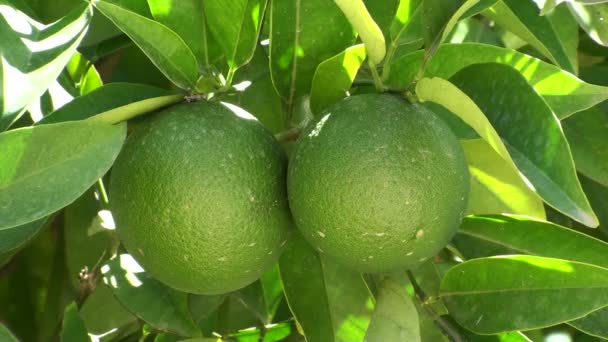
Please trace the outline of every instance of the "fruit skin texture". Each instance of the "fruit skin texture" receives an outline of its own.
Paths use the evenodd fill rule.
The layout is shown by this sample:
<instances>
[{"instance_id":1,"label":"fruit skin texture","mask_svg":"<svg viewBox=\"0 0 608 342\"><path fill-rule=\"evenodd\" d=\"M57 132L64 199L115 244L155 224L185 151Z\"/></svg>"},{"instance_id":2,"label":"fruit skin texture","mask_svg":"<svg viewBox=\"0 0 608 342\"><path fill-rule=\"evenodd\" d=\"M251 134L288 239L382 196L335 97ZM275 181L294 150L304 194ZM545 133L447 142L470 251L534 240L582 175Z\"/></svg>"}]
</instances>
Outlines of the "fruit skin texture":
<instances>
[{"instance_id":1,"label":"fruit skin texture","mask_svg":"<svg viewBox=\"0 0 608 342\"><path fill-rule=\"evenodd\" d=\"M174 106L157 114L130 135L113 168L110 187L110 204L117 226L117 232L125 247L147 272L170 287L190 293L207 294L225 293L246 286L254 281L277 260L289 235L290 219L285 187L286 157L271 133L257 121L240 117L221 103L199 102ZM241 114L250 115L242 110Z\"/></svg>"},{"instance_id":2,"label":"fruit skin texture","mask_svg":"<svg viewBox=\"0 0 608 342\"><path fill-rule=\"evenodd\" d=\"M290 205L295 223L303 235L314 247L345 265L363 272L387 271L399 267L411 267L434 255L450 241L459 225L467 202L469 187L469 173L462 148L450 128L433 113L417 103L413 105L393 95L366 94L346 98L326 110L303 132L292 154L288 171L288 192Z\"/></svg>"}]
</instances>

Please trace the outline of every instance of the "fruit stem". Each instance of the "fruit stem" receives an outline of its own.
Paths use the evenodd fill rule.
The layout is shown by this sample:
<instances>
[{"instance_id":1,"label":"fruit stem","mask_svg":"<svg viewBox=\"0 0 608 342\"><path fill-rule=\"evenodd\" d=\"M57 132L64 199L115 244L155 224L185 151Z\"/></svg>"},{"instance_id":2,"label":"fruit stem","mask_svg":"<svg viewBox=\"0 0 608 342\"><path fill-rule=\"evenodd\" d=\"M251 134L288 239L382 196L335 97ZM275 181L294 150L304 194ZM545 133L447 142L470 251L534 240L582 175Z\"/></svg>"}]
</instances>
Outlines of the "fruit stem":
<instances>
[{"instance_id":1,"label":"fruit stem","mask_svg":"<svg viewBox=\"0 0 608 342\"><path fill-rule=\"evenodd\" d=\"M456 327L453 326L453 324L446 320L434 311L431 306L425 304L429 298L424 291L419 285L416 280L414 274L409 270L407 270L407 275L411 283L415 293L421 304L426 310L433 319L436 324L449 339L454 342L463 342L465 341L458 331Z\"/></svg>"},{"instance_id":2,"label":"fruit stem","mask_svg":"<svg viewBox=\"0 0 608 342\"><path fill-rule=\"evenodd\" d=\"M88 119L92 121L105 122L111 124L116 124L164 107L184 100L184 95L170 95L166 96L152 98L122 106L113 109L96 115Z\"/></svg>"}]
</instances>

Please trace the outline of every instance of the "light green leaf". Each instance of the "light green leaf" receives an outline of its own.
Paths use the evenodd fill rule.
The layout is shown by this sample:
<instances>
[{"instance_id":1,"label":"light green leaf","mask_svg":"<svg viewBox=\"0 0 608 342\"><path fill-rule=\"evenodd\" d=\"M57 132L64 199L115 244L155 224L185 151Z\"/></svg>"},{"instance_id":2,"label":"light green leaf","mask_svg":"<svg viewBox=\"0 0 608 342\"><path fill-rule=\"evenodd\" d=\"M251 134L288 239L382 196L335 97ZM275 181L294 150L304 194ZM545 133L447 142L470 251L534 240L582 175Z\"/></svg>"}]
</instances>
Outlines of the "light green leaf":
<instances>
[{"instance_id":1,"label":"light green leaf","mask_svg":"<svg viewBox=\"0 0 608 342\"><path fill-rule=\"evenodd\" d=\"M465 262L450 269L442 280L441 295L449 310L452 317L460 324L471 331L481 334L493 334L515 330L526 330L545 327L582 317L608 304L608 269L578 262L532 256L507 256L476 259Z\"/></svg>"},{"instance_id":2,"label":"light green leaf","mask_svg":"<svg viewBox=\"0 0 608 342\"><path fill-rule=\"evenodd\" d=\"M301 236L297 235L291 239L287 248L280 259L280 270L286 297L290 307L302 329L308 341L337 341L352 342L363 341L371 316L373 308L373 300L361 275L351 271L317 253Z\"/></svg>"},{"instance_id":3,"label":"light green leaf","mask_svg":"<svg viewBox=\"0 0 608 342\"><path fill-rule=\"evenodd\" d=\"M589 84L582 81L575 76L552 65L535 58L513 50L489 45L473 43L465 43L463 44L445 44L441 46L425 70L425 77L439 77L447 79L463 68L472 64L493 62L509 65L518 70L544 99L558 117L562 119L582 110L586 109L608 99L608 87ZM396 59L391 68L390 75L385 83L395 88L404 89L410 85L422 63L425 54L421 51L412 53Z\"/></svg>"},{"instance_id":4,"label":"light green leaf","mask_svg":"<svg viewBox=\"0 0 608 342\"><path fill-rule=\"evenodd\" d=\"M386 53L386 43L382 31L371 16L362 0L334 0L359 35L364 45L371 64L375 66L383 61Z\"/></svg>"},{"instance_id":5,"label":"light green leaf","mask_svg":"<svg viewBox=\"0 0 608 342\"><path fill-rule=\"evenodd\" d=\"M272 79L275 87L290 109L296 103L298 98L309 93L314 72L321 62L339 53L354 43L355 37L352 27L334 2L325 0L298 0L294 1L272 1L270 9L270 66Z\"/></svg>"},{"instance_id":6,"label":"light green leaf","mask_svg":"<svg viewBox=\"0 0 608 342\"><path fill-rule=\"evenodd\" d=\"M198 67L196 57L179 35L161 24L141 15L116 5L106 0L95 1L95 6L135 42L165 76L182 89L191 90L195 88L198 77Z\"/></svg>"},{"instance_id":7,"label":"light green leaf","mask_svg":"<svg viewBox=\"0 0 608 342\"><path fill-rule=\"evenodd\" d=\"M390 37L387 49L387 53L382 73L383 80L386 80L390 74L391 66L394 58L401 54L412 52L420 48L424 41L423 18L423 11L422 0L401 0L396 14L390 26Z\"/></svg>"},{"instance_id":8,"label":"light green leaf","mask_svg":"<svg viewBox=\"0 0 608 342\"><path fill-rule=\"evenodd\" d=\"M469 194L468 204L465 214L482 214L507 213L525 215L541 219L546 217L542 200L526 185L516 170L506 160L502 158L482 139L474 139L461 141L469 167L469 171L471 175L471 190Z\"/></svg>"},{"instance_id":9,"label":"light green leaf","mask_svg":"<svg viewBox=\"0 0 608 342\"><path fill-rule=\"evenodd\" d=\"M570 145L576 166L579 172L599 183L608 186L608 138L608 114L597 107L595 107L568 118L562 121L562 127Z\"/></svg>"},{"instance_id":10,"label":"light green leaf","mask_svg":"<svg viewBox=\"0 0 608 342\"><path fill-rule=\"evenodd\" d=\"M85 34L93 11L88 3L79 6L62 19L48 26L43 25L28 17L23 13L6 4L6 1L0 1L0 131L5 130L22 113L24 108L39 98L58 77L72 56Z\"/></svg>"},{"instance_id":11,"label":"light green leaf","mask_svg":"<svg viewBox=\"0 0 608 342\"><path fill-rule=\"evenodd\" d=\"M578 67L576 50L578 46L578 29L575 21L565 6L559 7L546 16L540 16L538 7L532 1L510 0L500 0L483 14L488 17L499 25L514 33L534 47L554 63L569 72L577 73Z\"/></svg>"},{"instance_id":12,"label":"light green leaf","mask_svg":"<svg viewBox=\"0 0 608 342\"><path fill-rule=\"evenodd\" d=\"M0 340L7 342L19 342L19 341L4 325L0 323Z\"/></svg>"},{"instance_id":13,"label":"light green leaf","mask_svg":"<svg viewBox=\"0 0 608 342\"><path fill-rule=\"evenodd\" d=\"M129 254L119 254L102 267L103 280L111 289L115 297L131 312L155 328L164 331L170 331L183 336L200 336L201 334L194 322L188 309L188 303L187 294L168 287L146 274Z\"/></svg>"},{"instance_id":14,"label":"light green leaf","mask_svg":"<svg viewBox=\"0 0 608 342\"><path fill-rule=\"evenodd\" d=\"M524 254L568 260L591 264L603 267L608 267L608 261L605 257L608 253L608 243L576 231L545 221L536 220L520 216L499 215L465 216L454 242L466 258L476 258L502 254ZM469 248L474 245L479 246L485 245L483 250L479 248Z\"/></svg>"},{"instance_id":15,"label":"light green leaf","mask_svg":"<svg viewBox=\"0 0 608 342\"><path fill-rule=\"evenodd\" d=\"M0 230L6 229L34 221L50 214L72 202L82 194L109 169L119 152L126 135L126 124L114 125L85 121L80 121L37 126L13 130L0 134L0 142L3 152L0 157L0 196ZM59 135L63 139L56 139Z\"/></svg>"},{"instance_id":16,"label":"light green leaf","mask_svg":"<svg viewBox=\"0 0 608 342\"><path fill-rule=\"evenodd\" d=\"M596 43L604 46L608 46L608 26L605 21L608 20L608 4L596 2L599 4L593 5L584 5L583 3L569 2L568 5L572 13L579 24Z\"/></svg>"},{"instance_id":17,"label":"light green leaf","mask_svg":"<svg viewBox=\"0 0 608 342\"><path fill-rule=\"evenodd\" d=\"M207 23L207 15L204 10L203 3L207 4L209 1L193 0L148 0L149 7L154 19L172 30L179 35L191 50L198 61L200 65L208 68L223 55L218 44L210 34ZM228 22L232 23L233 19Z\"/></svg>"},{"instance_id":18,"label":"light green leaf","mask_svg":"<svg viewBox=\"0 0 608 342\"><path fill-rule=\"evenodd\" d=\"M83 96L78 97L69 103L50 114L36 124L42 124L81 120L86 119L100 113L148 99L153 98L171 95L172 93L166 90L146 85L126 83L109 83Z\"/></svg>"},{"instance_id":19,"label":"light green leaf","mask_svg":"<svg viewBox=\"0 0 608 342\"><path fill-rule=\"evenodd\" d=\"M444 28L439 41L440 43L446 40L446 39L460 21L464 19L468 18L476 14L485 10L495 4L498 0L468 0L457 9L447 22Z\"/></svg>"},{"instance_id":20,"label":"light green leaf","mask_svg":"<svg viewBox=\"0 0 608 342\"><path fill-rule=\"evenodd\" d=\"M519 169L546 203L587 226L598 227L598 220L590 206L577 178L570 150L558 120L544 101L527 82L525 78L511 67L496 63L472 65L461 70L449 79L475 102L492 124L504 142L513 160Z\"/></svg>"},{"instance_id":21,"label":"light green leaf","mask_svg":"<svg viewBox=\"0 0 608 342\"><path fill-rule=\"evenodd\" d=\"M267 0L204 0L203 4L207 21L210 31L226 57L229 67L234 70L242 66L250 61L256 48L263 17L266 9Z\"/></svg>"},{"instance_id":22,"label":"light green leaf","mask_svg":"<svg viewBox=\"0 0 608 342\"><path fill-rule=\"evenodd\" d=\"M418 314L411 297L406 293L405 289L396 282L388 278L380 282L377 298L376 306L365 337L365 341L374 342L390 341L401 342L412 342L421 341Z\"/></svg>"},{"instance_id":23,"label":"light green leaf","mask_svg":"<svg viewBox=\"0 0 608 342\"><path fill-rule=\"evenodd\" d=\"M62 341L66 342L77 341L89 341L89 337L86 328L82 319L79 314L78 309L75 303L71 302L65 309L63 317L62 331L61 333Z\"/></svg>"},{"instance_id":24,"label":"light green leaf","mask_svg":"<svg viewBox=\"0 0 608 342\"><path fill-rule=\"evenodd\" d=\"M347 94L358 71L366 56L364 45L360 44L348 48L342 52L320 63L315 72L313 77L310 97L310 105L313 113L318 113L324 109L347 96Z\"/></svg>"}]
</instances>

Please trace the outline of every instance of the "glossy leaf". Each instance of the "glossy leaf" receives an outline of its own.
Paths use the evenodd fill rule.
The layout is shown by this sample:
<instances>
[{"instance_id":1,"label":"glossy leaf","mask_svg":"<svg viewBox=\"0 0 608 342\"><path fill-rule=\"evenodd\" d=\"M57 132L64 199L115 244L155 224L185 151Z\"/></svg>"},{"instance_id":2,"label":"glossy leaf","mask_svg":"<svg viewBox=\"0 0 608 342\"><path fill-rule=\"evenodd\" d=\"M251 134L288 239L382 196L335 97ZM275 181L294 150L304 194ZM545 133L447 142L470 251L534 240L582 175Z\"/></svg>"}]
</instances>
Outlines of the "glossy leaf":
<instances>
[{"instance_id":1,"label":"glossy leaf","mask_svg":"<svg viewBox=\"0 0 608 342\"><path fill-rule=\"evenodd\" d=\"M203 3L208 26L213 36L223 52L230 68L235 69L242 66L251 60L256 47L264 13L266 9L267 0L205 0Z\"/></svg>"},{"instance_id":2,"label":"glossy leaf","mask_svg":"<svg viewBox=\"0 0 608 342\"><path fill-rule=\"evenodd\" d=\"M479 139L461 141L469 167L469 171L471 175L471 189L465 214L480 214L507 213L525 215L542 219L546 218L542 200L533 191L529 189L515 169L509 163L503 159L484 141Z\"/></svg>"},{"instance_id":3,"label":"glossy leaf","mask_svg":"<svg viewBox=\"0 0 608 342\"><path fill-rule=\"evenodd\" d=\"M179 35L191 50L201 66L210 67L222 54L218 44L211 35L207 23L207 19L208 15L205 13L203 3L207 4L207 1L193 0L148 0L149 7L154 19L167 27ZM225 23L233 23L233 18L232 20Z\"/></svg>"},{"instance_id":4,"label":"glossy leaf","mask_svg":"<svg viewBox=\"0 0 608 342\"><path fill-rule=\"evenodd\" d=\"M445 26L441 35L440 42L443 42L454 29L460 20L468 18L485 10L495 4L498 0L466 0L454 13L447 22Z\"/></svg>"},{"instance_id":5,"label":"glossy leaf","mask_svg":"<svg viewBox=\"0 0 608 342\"><path fill-rule=\"evenodd\" d=\"M79 314L78 309L75 303L71 302L65 309L63 317L62 332L61 331L62 341L66 342L77 341L88 341L89 337L86 328L82 319Z\"/></svg>"},{"instance_id":6,"label":"glossy leaf","mask_svg":"<svg viewBox=\"0 0 608 342\"><path fill-rule=\"evenodd\" d=\"M608 4L604 3L599 3L592 5L586 5L582 3L573 2L569 2L568 5L572 13L580 25L596 43L604 46L608 46L608 27L605 20L608 20Z\"/></svg>"},{"instance_id":7,"label":"glossy leaf","mask_svg":"<svg viewBox=\"0 0 608 342\"><path fill-rule=\"evenodd\" d=\"M451 316L460 324L471 331L481 334L492 334L515 330L526 330L550 326L584 316L608 304L608 269L578 262L532 256L507 256L476 259L465 262L450 269L442 280L441 295L449 309Z\"/></svg>"},{"instance_id":8,"label":"glossy leaf","mask_svg":"<svg viewBox=\"0 0 608 342\"><path fill-rule=\"evenodd\" d=\"M81 120L88 118L100 113L116 108L148 99L158 97L170 95L169 91L162 89L145 85L125 83L109 83L83 96L78 97L69 103L45 117L36 124L42 124Z\"/></svg>"},{"instance_id":9,"label":"glossy leaf","mask_svg":"<svg viewBox=\"0 0 608 342\"><path fill-rule=\"evenodd\" d=\"M423 0L404 0L399 2L399 6L390 27L390 38L387 43L387 52L381 78L386 79L390 74L390 70L392 65L393 59L402 54L412 52L418 49L424 43L423 16L423 8L422 4Z\"/></svg>"},{"instance_id":10,"label":"glossy leaf","mask_svg":"<svg viewBox=\"0 0 608 342\"><path fill-rule=\"evenodd\" d=\"M0 144L3 148L3 152L0 156L0 165L4 165L0 171L0 230L31 222L46 216L67 205L76 199L110 168L119 152L126 135L126 124L114 125L85 121L61 123L17 129L0 134ZM56 140L59 135L62 139Z\"/></svg>"},{"instance_id":11,"label":"glossy leaf","mask_svg":"<svg viewBox=\"0 0 608 342\"><path fill-rule=\"evenodd\" d=\"M60 74L70 59L86 32L92 13L91 6L83 3L65 17L51 25L45 26L28 17L2 1L0 5L0 83L6 86L0 86L0 131L4 130L15 120L25 107L39 98L47 90ZM20 29L13 31L13 27Z\"/></svg>"},{"instance_id":12,"label":"glossy leaf","mask_svg":"<svg viewBox=\"0 0 608 342\"><path fill-rule=\"evenodd\" d=\"M484 13L488 17L499 25L514 33L534 47L554 63L563 69L572 73L576 73L578 69L576 52L578 45L578 29L575 21L565 6L560 6L546 16L540 16L538 7L531 1L509 0L501 0Z\"/></svg>"},{"instance_id":13,"label":"glossy leaf","mask_svg":"<svg viewBox=\"0 0 608 342\"><path fill-rule=\"evenodd\" d=\"M0 230L0 254L8 253L16 250L31 240L44 226L48 219L48 217L21 225L6 229Z\"/></svg>"},{"instance_id":14,"label":"glossy leaf","mask_svg":"<svg viewBox=\"0 0 608 342\"><path fill-rule=\"evenodd\" d=\"M179 35L163 25L141 15L116 5L106 0L100 0L95 3L96 7L135 42L165 76L182 89L191 90L195 88L198 77L198 69L196 57Z\"/></svg>"},{"instance_id":15,"label":"glossy leaf","mask_svg":"<svg viewBox=\"0 0 608 342\"><path fill-rule=\"evenodd\" d=\"M473 43L465 43L463 44L446 44L441 46L425 70L425 77L439 77L447 79L463 68L472 64L495 62L511 66L520 72L543 98L560 120L572 114L588 108L608 99L608 87L594 85L583 82L575 76L552 65L514 50L488 45ZM393 87L405 89L410 85L422 63L424 52L415 52L396 59L392 66L390 75L385 83Z\"/></svg>"},{"instance_id":16,"label":"glossy leaf","mask_svg":"<svg viewBox=\"0 0 608 342\"><path fill-rule=\"evenodd\" d=\"M110 288L101 282L92 294L89 295L80 309L80 315L84 322L88 332L95 335L101 335L106 334L105 338L110 339L115 336L128 331L134 324L137 329L139 325L137 317L133 316L114 296ZM108 334L112 329L114 332Z\"/></svg>"},{"instance_id":17,"label":"glossy leaf","mask_svg":"<svg viewBox=\"0 0 608 342\"><path fill-rule=\"evenodd\" d=\"M366 7L373 19L382 31L386 41L388 42L389 36L389 30L390 26L396 15L398 7L402 1L398 0L389 0L381 1L367 0L363 0Z\"/></svg>"},{"instance_id":18,"label":"glossy leaf","mask_svg":"<svg viewBox=\"0 0 608 342\"><path fill-rule=\"evenodd\" d=\"M17 342L19 341L4 325L0 323L0 340L7 342Z\"/></svg>"},{"instance_id":19,"label":"glossy leaf","mask_svg":"<svg viewBox=\"0 0 608 342\"><path fill-rule=\"evenodd\" d=\"M608 114L597 107L595 107L568 118L562 121L562 126L571 148L577 170L586 176L608 187L608 139L606 139L608 132Z\"/></svg>"},{"instance_id":20,"label":"glossy leaf","mask_svg":"<svg viewBox=\"0 0 608 342\"><path fill-rule=\"evenodd\" d=\"M401 342L412 342L421 341L418 314L412 299L398 283L390 279L384 279L379 286L376 305L370 324L365 337L365 341L374 342L390 341Z\"/></svg>"},{"instance_id":21,"label":"glossy leaf","mask_svg":"<svg viewBox=\"0 0 608 342\"><path fill-rule=\"evenodd\" d=\"M354 43L355 35L348 21L333 1L319 0L272 1L270 8L270 65L272 80L278 92L289 106L293 106L298 98L309 93L314 72L321 62L339 53Z\"/></svg>"},{"instance_id":22,"label":"glossy leaf","mask_svg":"<svg viewBox=\"0 0 608 342\"><path fill-rule=\"evenodd\" d=\"M545 202L574 219L590 227L597 227L598 223L597 218L590 206L577 178L570 150L558 120L544 101L518 72L509 66L495 63L471 65L451 77L450 81L466 93L479 107L488 118L504 142L514 162ZM479 77L479 75L492 75L491 78Z\"/></svg>"},{"instance_id":23,"label":"glossy leaf","mask_svg":"<svg viewBox=\"0 0 608 342\"><path fill-rule=\"evenodd\" d=\"M358 34L364 45L370 62L374 66L382 62L386 53L386 46L384 37L381 29L371 16L362 0L334 0L354 28Z\"/></svg>"},{"instance_id":24,"label":"glossy leaf","mask_svg":"<svg viewBox=\"0 0 608 342\"><path fill-rule=\"evenodd\" d=\"M608 252L608 243L576 231L549 222L536 220L524 217L503 215L466 216L455 239L456 247L463 247L462 251L467 258L475 258L501 254L526 254L575 261L608 268L608 261L605 256ZM467 247L474 244L485 244L484 250L478 249L467 253Z\"/></svg>"},{"instance_id":25,"label":"glossy leaf","mask_svg":"<svg viewBox=\"0 0 608 342\"><path fill-rule=\"evenodd\" d=\"M155 328L164 331L170 331L183 336L200 336L200 332L194 323L188 308L187 294L170 288L144 273L129 254L120 254L102 267L103 280L111 289L115 297L131 312Z\"/></svg>"},{"instance_id":26,"label":"glossy leaf","mask_svg":"<svg viewBox=\"0 0 608 342\"><path fill-rule=\"evenodd\" d=\"M320 63L315 72L312 83L310 98L310 105L313 113L317 113L347 96L347 94L358 71L366 56L364 45L360 44L348 48L344 51Z\"/></svg>"},{"instance_id":27,"label":"glossy leaf","mask_svg":"<svg viewBox=\"0 0 608 342\"><path fill-rule=\"evenodd\" d=\"M423 20L425 45L427 49L434 45L435 47L439 45L440 37L446 25L450 19L464 2L463 0L422 0L423 12Z\"/></svg>"},{"instance_id":28,"label":"glossy leaf","mask_svg":"<svg viewBox=\"0 0 608 342\"><path fill-rule=\"evenodd\" d=\"M280 271L286 297L290 307L305 335L308 341L346 341L350 342L363 341L373 309L373 302L366 285L360 274L351 271L317 253L301 236L294 236L280 260Z\"/></svg>"}]
</instances>

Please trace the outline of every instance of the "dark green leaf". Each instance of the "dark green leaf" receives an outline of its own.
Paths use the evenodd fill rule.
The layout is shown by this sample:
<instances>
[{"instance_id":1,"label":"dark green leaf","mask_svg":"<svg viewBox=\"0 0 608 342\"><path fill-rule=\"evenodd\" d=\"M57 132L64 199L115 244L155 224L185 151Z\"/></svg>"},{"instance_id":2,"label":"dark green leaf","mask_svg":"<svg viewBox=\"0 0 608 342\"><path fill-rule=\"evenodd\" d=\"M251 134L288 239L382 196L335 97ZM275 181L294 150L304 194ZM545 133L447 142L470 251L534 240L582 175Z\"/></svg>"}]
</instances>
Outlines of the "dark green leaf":
<instances>
[{"instance_id":1,"label":"dark green leaf","mask_svg":"<svg viewBox=\"0 0 608 342\"><path fill-rule=\"evenodd\" d=\"M171 331L183 336L200 336L200 332L194 322L188 309L187 294L170 288L144 273L129 254L121 254L112 259L102 268L103 280L111 289L115 297L131 312L155 328L164 331Z\"/></svg>"},{"instance_id":2,"label":"dark green leaf","mask_svg":"<svg viewBox=\"0 0 608 342\"><path fill-rule=\"evenodd\" d=\"M7 342L19 342L19 341L4 325L0 323L0 340Z\"/></svg>"},{"instance_id":3,"label":"dark green leaf","mask_svg":"<svg viewBox=\"0 0 608 342\"><path fill-rule=\"evenodd\" d=\"M100 0L95 3L96 7L124 32L134 41L167 78L183 89L192 90L195 88L198 77L198 66L196 58L193 53L179 35L169 29L163 25L129 10L111 3L106 0Z\"/></svg>"},{"instance_id":4,"label":"dark green leaf","mask_svg":"<svg viewBox=\"0 0 608 342\"><path fill-rule=\"evenodd\" d=\"M140 101L156 97L171 95L169 91L145 85L124 83L110 83L99 88L84 96L78 97L69 103L52 113L42 119L38 124L54 123L68 121L82 120L103 112Z\"/></svg>"},{"instance_id":5,"label":"dark green leaf","mask_svg":"<svg viewBox=\"0 0 608 342\"><path fill-rule=\"evenodd\" d=\"M386 52L386 46L384 37L381 29L372 18L363 1L364 0L335 0L335 2L340 8L359 36L365 47L369 62L372 68L381 63L385 56Z\"/></svg>"},{"instance_id":6,"label":"dark green leaf","mask_svg":"<svg viewBox=\"0 0 608 342\"><path fill-rule=\"evenodd\" d=\"M48 217L21 225L6 229L0 231L0 254L3 254L14 251L30 241L38 233L48 220Z\"/></svg>"},{"instance_id":7,"label":"dark green leaf","mask_svg":"<svg viewBox=\"0 0 608 342\"><path fill-rule=\"evenodd\" d=\"M605 257L608 253L608 243L602 241L574 230L569 229L549 222L535 220L523 217L502 215L486 215L465 217L456 237L454 243L467 258L475 258L501 254L525 254L569 260L591 264L603 267L608 267L608 261ZM483 249L470 248L479 244Z\"/></svg>"},{"instance_id":8,"label":"dark green leaf","mask_svg":"<svg viewBox=\"0 0 608 342\"><path fill-rule=\"evenodd\" d=\"M415 306L412 300L403 287L389 278L381 281L375 309L365 337L365 341L374 342L390 341L401 342L412 342L421 341L418 314Z\"/></svg>"},{"instance_id":9,"label":"dark green leaf","mask_svg":"<svg viewBox=\"0 0 608 342\"><path fill-rule=\"evenodd\" d=\"M592 265L564 260L529 256L508 256L477 259L465 262L450 269L442 280L441 289L442 296L452 316L460 324L471 331L482 334L493 334L515 330L526 330L545 327L582 317L608 304L608 269Z\"/></svg>"},{"instance_id":10,"label":"dark green leaf","mask_svg":"<svg viewBox=\"0 0 608 342\"><path fill-rule=\"evenodd\" d=\"M209 68L221 55L220 48L209 32L206 18L210 15L204 12L203 4L207 5L208 1L194 0L147 0L151 11L155 20L161 23L178 34L184 41L192 51L201 66ZM225 23L230 23L234 20L232 18Z\"/></svg>"},{"instance_id":11,"label":"dark green leaf","mask_svg":"<svg viewBox=\"0 0 608 342\"><path fill-rule=\"evenodd\" d=\"M3 152L0 156L0 195L0 229L5 229L28 223L46 216L74 201L108 170L119 152L126 135L126 124L112 125L96 122L80 121L38 126L13 130L0 134L0 144L3 148ZM58 140L58 136L64 137Z\"/></svg>"},{"instance_id":12,"label":"dark green leaf","mask_svg":"<svg viewBox=\"0 0 608 342\"><path fill-rule=\"evenodd\" d=\"M369 322L373 306L372 299L361 275L353 272L337 264L314 251L301 236L294 236L280 260L280 269L286 297L290 307L302 329L308 341L346 341L350 342L363 341Z\"/></svg>"},{"instance_id":13,"label":"dark green leaf","mask_svg":"<svg viewBox=\"0 0 608 342\"><path fill-rule=\"evenodd\" d=\"M76 342L78 341L85 342L90 340L85 326L83 321L79 314L76 304L73 302L66 307L64 312L62 330L61 334L63 342Z\"/></svg>"},{"instance_id":14,"label":"dark green leaf","mask_svg":"<svg viewBox=\"0 0 608 342\"><path fill-rule=\"evenodd\" d=\"M493 150L488 143L480 139L461 140L471 175L471 189L465 214L480 214L503 213L519 214L544 219L545 213L542 201L525 183L515 169L497 153Z\"/></svg>"},{"instance_id":15,"label":"dark green leaf","mask_svg":"<svg viewBox=\"0 0 608 342\"><path fill-rule=\"evenodd\" d=\"M358 71L366 56L365 47L361 44L348 48L344 51L320 63L315 72L313 77L310 97L310 105L313 113L318 113L346 96Z\"/></svg>"},{"instance_id":16,"label":"dark green leaf","mask_svg":"<svg viewBox=\"0 0 608 342\"><path fill-rule=\"evenodd\" d=\"M290 107L295 104L297 98L309 93L313 75L319 63L342 51L353 44L355 35L349 23L335 3L324 0L299 0L295 1L272 1L270 8L270 66L272 79L276 89Z\"/></svg>"},{"instance_id":17,"label":"dark green leaf","mask_svg":"<svg viewBox=\"0 0 608 342\"><path fill-rule=\"evenodd\" d=\"M266 9L267 0L205 0L203 2L205 13L210 31L222 50L231 69L235 70L240 67L249 62L253 56L257 44L263 17Z\"/></svg>"},{"instance_id":18,"label":"dark green leaf","mask_svg":"<svg viewBox=\"0 0 608 342\"><path fill-rule=\"evenodd\" d=\"M382 31L386 41L389 42L389 29L393 20L396 16L397 10L401 3L408 1L392 0L379 1L375 0L364 0L364 3L370 14Z\"/></svg>"},{"instance_id":19,"label":"dark green leaf","mask_svg":"<svg viewBox=\"0 0 608 342\"><path fill-rule=\"evenodd\" d=\"M442 33L446 25L452 16L465 1L463 0L422 0L423 12L423 18L425 46L429 48L435 44L438 44L438 40Z\"/></svg>"},{"instance_id":20,"label":"dark green leaf","mask_svg":"<svg viewBox=\"0 0 608 342\"><path fill-rule=\"evenodd\" d=\"M384 81L390 74L390 69L393 63L393 59L400 55L415 51L424 43L423 16L423 8L422 4L423 0L402 0L399 4L396 14L392 22L389 30L390 34L387 45L387 53L382 74Z\"/></svg>"},{"instance_id":21,"label":"dark green leaf","mask_svg":"<svg viewBox=\"0 0 608 342\"><path fill-rule=\"evenodd\" d=\"M572 114L588 108L608 99L608 87L599 86L585 83L571 74L543 61L513 50L489 45L470 43L462 44L446 44L441 46L425 70L425 77L436 77L449 78L461 69L472 64L496 62L512 66L521 73L549 105L558 118L562 119ZM391 67L391 72L386 83L392 87L405 88L409 86L421 65L424 56L424 52L415 52L397 59Z\"/></svg>"},{"instance_id":22,"label":"dark green leaf","mask_svg":"<svg viewBox=\"0 0 608 342\"><path fill-rule=\"evenodd\" d=\"M535 188L536 192L551 206L582 223L595 228L599 222L590 206L577 178L570 150L558 120L544 101L527 82L525 78L514 69L506 65L494 63L472 65L463 69L449 79L470 97L486 115L503 140L514 162ZM489 77L478 77L485 74Z\"/></svg>"},{"instance_id":23,"label":"dark green leaf","mask_svg":"<svg viewBox=\"0 0 608 342\"><path fill-rule=\"evenodd\" d=\"M608 339L608 309L604 308L593 312L584 317L580 319L568 322L568 324L583 332L587 334L605 339Z\"/></svg>"},{"instance_id":24,"label":"dark green leaf","mask_svg":"<svg viewBox=\"0 0 608 342\"><path fill-rule=\"evenodd\" d=\"M0 5L0 107L1 111L0 122L0 131L4 130L15 120L25 107L40 97L58 77L76 49L86 32L92 12L91 6L87 4L82 4L63 18L50 26L45 27L28 17L23 13L5 5ZM13 27L19 27L19 31L13 30ZM54 43L56 46L47 46Z\"/></svg>"},{"instance_id":25,"label":"dark green leaf","mask_svg":"<svg viewBox=\"0 0 608 342\"><path fill-rule=\"evenodd\" d=\"M560 6L546 16L539 16L539 9L532 1L510 0L502 0L483 13L501 26L516 34L535 48L561 68L572 73L577 73L578 68L576 51L578 46L578 29L574 19L565 6Z\"/></svg>"},{"instance_id":26,"label":"dark green leaf","mask_svg":"<svg viewBox=\"0 0 608 342\"><path fill-rule=\"evenodd\" d=\"M570 145L576 166L579 172L601 184L608 187L608 138L608 114L597 107L595 107L568 118L562 121L562 127Z\"/></svg>"},{"instance_id":27,"label":"dark green leaf","mask_svg":"<svg viewBox=\"0 0 608 342\"><path fill-rule=\"evenodd\" d=\"M130 330L132 326L138 324L138 319L134 316L121 305L113 295L109 287L102 283L96 287L94 292L88 296L80 310L80 315L84 322L88 332L95 335L104 335L105 338L110 339L120 336L120 334Z\"/></svg>"}]
</instances>

